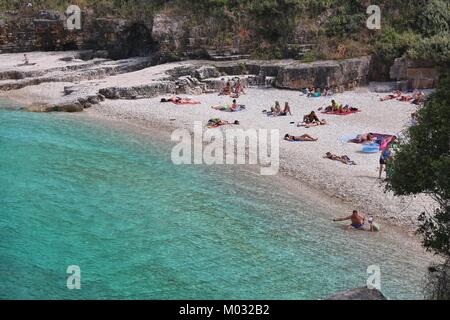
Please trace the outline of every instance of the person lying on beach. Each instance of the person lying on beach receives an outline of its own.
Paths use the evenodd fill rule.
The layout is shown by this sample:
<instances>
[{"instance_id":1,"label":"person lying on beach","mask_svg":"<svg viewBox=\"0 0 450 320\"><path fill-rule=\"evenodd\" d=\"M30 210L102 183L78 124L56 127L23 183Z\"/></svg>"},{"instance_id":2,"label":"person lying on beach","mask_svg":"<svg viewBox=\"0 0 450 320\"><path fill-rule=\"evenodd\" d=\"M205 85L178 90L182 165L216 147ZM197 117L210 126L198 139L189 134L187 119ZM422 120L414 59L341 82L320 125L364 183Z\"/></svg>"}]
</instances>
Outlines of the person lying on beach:
<instances>
[{"instance_id":1,"label":"person lying on beach","mask_svg":"<svg viewBox=\"0 0 450 320\"><path fill-rule=\"evenodd\" d=\"M164 103L169 102L171 102L175 104L200 104L200 102L198 101L196 101L190 98L173 97L171 98L161 98L160 102Z\"/></svg>"},{"instance_id":2,"label":"person lying on beach","mask_svg":"<svg viewBox=\"0 0 450 320\"><path fill-rule=\"evenodd\" d=\"M213 118L208 121L207 126L209 128L214 128L219 127L225 125L238 125L241 123L237 120L235 120L235 121L231 123L231 122L224 120L219 119L221 118Z\"/></svg>"},{"instance_id":3,"label":"person lying on beach","mask_svg":"<svg viewBox=\"0 0 450 320\"><path fill-rule=\"evenodd\" d=\"M337 222L350 220L351 224L347 227L347 230L352 229L374 232L375 231L379 231L379 227L375 224L373 222L373 218L369 216L368 223L368 227L366 224L366 219L364 215L365 214L360 213L356 210L354 210L351 216L333 219L334 222Z\"/></svg>"},{"instance_id":4,"label":"person lying on beach","mask_svg":"<svg viewBox=\"0 0 450 320\"><path fill-rule=\"evenodd\" d=\"M238 105L236 99L234 99L232 104L230 107L228 104L216 106L212 106L210 107L216 110L228 112L234 112L239 111L245 109L245 105Z\"/></svg>"},{"instance_id":5,"label":"person lying on beach","mask_svg":"<svg viewBox=\"0 0 450 320\"><path fill-rule=\"evenodd\" d=\"M314 121L310 123L303 123L305 122L299 123L298 122L297 127L302 127L309 128L317 126L326 125L328 124L326 120L324 119L323 119L319 121L320 122Z\"/></svg>"},{"instance_id":6,"label":"person lying on beach","mask_svg":"<svg viewBox=\"0 0 450 320\"><path fill-rule=\"evenodd\" d=\"M303 123L307 124L316 122L320 122L321 121L316 114L315 111L311 111L311 113L307 115L305 115L303 119Z\"/></svg>"},{"instance_id":7,"label":"person lying on beach","mask_svg":"<svg viewBox=\"0 0 450 320\"><path fill-rule=\"evenodd\" d=\"M358 134L356 138L350 140L347 142L355 143L359 144L367 142L372 142L376 139L371 132L366 134Z\"/></svg>"},{"instance_id":8,"label":"person lying on beach","mask_svg":"<svg viewBox=\"0 0 450 320\"><path fill-rule=\"evenodd\" d=\"M343 106L343 105L336 104L336 106L330 106L326 107L323 113L338 114L346 114L356 112L360 111L359 110L359 109L355 107L352 107L348 105Z\"/></svg>"},{"instance_id":9,"label":"person lying on beach","mask_svg":"<svg viewBox=\"0 0 450 320\"><path fill-rule=\"evenodd\" d=\"M398 90L396 91L394 91L394 93L389 95L379 99L381 100L379 101L383 101L396 99L400 98L402 96L402 92Z\"/></svg>"},{"instance_id":10,"label":"person lying on beach","mask_svg":"<svg viewBox=\"0 0 450 320\"><path fill-rule=\"evenodd\" d=\"M306 134L299 136L295 136L287 134L284 136L284 140L289 141L309 141L307 142L311 141L311 142L319 140L317 138L313 138L313 137L307 134Z\"/></svg>"},{"instance_id":11,"label":"person lying on beach","mask_svg":"<svg viewBox=\"0 0 450 320\"><path fill-rule=\"evenodd\" d=\"M350 159L347 155L339 156L333 154L329 152L328 151L324 157L325 158L330 159L336 161L338 161L347 165L356 165L356 163Z\"/></svg>"},{"instance_id":12,"label":"person lying on beach","mask_svg":"<svg viewBox=\"0 0 450 320\"><path fill-rule=\"evenodd\" d=\"M409 102L413 100L414 98L411 96L407 95L403 95L401 96L396 100L403 102Z\"/></svg>"}]
</instances>

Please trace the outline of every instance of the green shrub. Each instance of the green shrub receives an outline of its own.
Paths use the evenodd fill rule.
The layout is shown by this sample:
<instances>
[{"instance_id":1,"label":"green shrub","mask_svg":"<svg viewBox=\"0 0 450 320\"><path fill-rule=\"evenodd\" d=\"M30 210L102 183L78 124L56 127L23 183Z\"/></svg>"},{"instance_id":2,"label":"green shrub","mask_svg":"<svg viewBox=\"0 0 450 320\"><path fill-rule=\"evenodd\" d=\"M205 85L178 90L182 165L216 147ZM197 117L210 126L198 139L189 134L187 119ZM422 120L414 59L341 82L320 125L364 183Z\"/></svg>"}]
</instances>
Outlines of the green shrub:
<instances>
[{"instance_id":1,"label":"green shrub","mask_svg":"<svg viewBox=\"0 0 450 320\"><path fill-rule=\"evenodd\" d=\"M433 36L429 38L425 38L412 44L411 48L407 52L408 57L415 59L433 61L439 64L446 63L450 63L450 36L447 32L446 34L440 34Z\"/></svg>"},{"instance_id":2,"label":"green shrub","mask_svg":"<svg viewBox=\"0 0 450 320\"><path fill-rule=\"evenodd\" d=\"M448 1L438 0L431 0L419 16L418 20L418 24L422 33L426 36L431 36L444 33L450 33L450 5Z\"/></svg>"},{"instance_id":3,"label":"green shrub","mask_svg":"<svg viewBox=\"0 0 450 320\"><path fill-rule=\"evenodd\" d=\"M311 50L304 55L301 61L305 63L308 63L320 60L324 60L326 59L326 55L323 53L319 51L315 50Z\"/></svg>"},{"instance_id":4,"label":"green shrub","mask_svg":"<svg viewBox=\"0 0 450 320\"><path fill-rule=\"evenodd\" d=\"M391 27L386 27L382 32L378 40L375 45L375 52L382 60L387 61L393 61L395 58L403 56L414 44L421 41L421 36L411 31L407 31L402 33L399 33Z\"/></svg>"}]
</instances>

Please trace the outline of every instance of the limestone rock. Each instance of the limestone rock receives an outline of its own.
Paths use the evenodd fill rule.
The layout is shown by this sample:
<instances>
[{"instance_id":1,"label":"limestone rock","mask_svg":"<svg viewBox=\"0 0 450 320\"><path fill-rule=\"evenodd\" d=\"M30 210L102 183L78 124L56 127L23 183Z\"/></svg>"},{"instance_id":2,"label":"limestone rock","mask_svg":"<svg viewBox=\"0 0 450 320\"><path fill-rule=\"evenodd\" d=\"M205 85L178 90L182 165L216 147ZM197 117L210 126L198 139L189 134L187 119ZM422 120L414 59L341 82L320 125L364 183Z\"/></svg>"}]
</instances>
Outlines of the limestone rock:
<instances>
[{"instance_id":1,"label":"limestone rock","mask_svg":"<svg viewBox=\"0 0 450 320\"><path fill-rule=\"evenodd\" d=\"M361 287L363 288L358 288L349 290L347 291L339 292L325 299L326 300L387 300L387 299L379 290L375 289L369 289L366 287Z\"/></svg>"},{"instance_id":2,"label":"limestone rock","mask_svg":"<svg viewBox=\"0 0 450 320\"><path fill-rule=\"evenodd\" d=\"M200 80L203 80L209 78L215 78L220 76L220 72L218 71L216 67L212 66L203 66L195 70L195 77Z\"/></svg>"}]
</instances>

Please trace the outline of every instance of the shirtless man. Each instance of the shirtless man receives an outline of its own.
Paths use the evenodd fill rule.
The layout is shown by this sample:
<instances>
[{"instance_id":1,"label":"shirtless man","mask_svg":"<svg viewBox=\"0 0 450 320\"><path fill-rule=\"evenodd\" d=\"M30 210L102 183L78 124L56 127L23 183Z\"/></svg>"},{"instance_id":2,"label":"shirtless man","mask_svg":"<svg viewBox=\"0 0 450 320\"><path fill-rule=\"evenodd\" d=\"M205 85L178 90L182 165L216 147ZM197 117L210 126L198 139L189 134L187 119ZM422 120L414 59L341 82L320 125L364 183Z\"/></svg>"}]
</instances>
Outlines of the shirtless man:
<instances>
[{"instance_id":1,"label":"shirtless man","mask_svg":"<svg viewBox=\"0 0 450 320\"><path fill-rule=\"evenodd\" d=\"M351 224L346 228L349 229L354 229L366 231L379 231L379 227L373 224L371 218L369 218L369 226L365 225L366 220L364 215L356 210L354 210L351 216L340 218L336 218L332 220L335 222L342 221L351 220Z\"/></svg>"}]
</instances>

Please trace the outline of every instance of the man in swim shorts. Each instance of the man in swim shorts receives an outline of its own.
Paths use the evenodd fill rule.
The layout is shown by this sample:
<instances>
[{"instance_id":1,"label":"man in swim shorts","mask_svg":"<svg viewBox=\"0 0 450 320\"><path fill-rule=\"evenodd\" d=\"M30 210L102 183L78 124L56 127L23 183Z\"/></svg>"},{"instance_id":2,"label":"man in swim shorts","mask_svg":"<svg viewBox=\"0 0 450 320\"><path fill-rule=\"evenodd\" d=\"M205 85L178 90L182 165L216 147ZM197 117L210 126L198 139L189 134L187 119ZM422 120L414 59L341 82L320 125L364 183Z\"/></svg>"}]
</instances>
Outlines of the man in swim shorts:
<instances>
[{"instance_id":1,"label":"man in swim shorts","mask_svg":"<svg viewBox=\"0 0 450 320\"><path fill-rule=\"evenodd\" d=\"M342 221L351 220L351 224L346 228L348 229L352 229L350 228L361 230L366 230L364 229L365 223L365 216L357 211L358 210L354 210L351 216L340 218L336 218L332 220L335 222Z\"/></svg>"}]
</instances>

